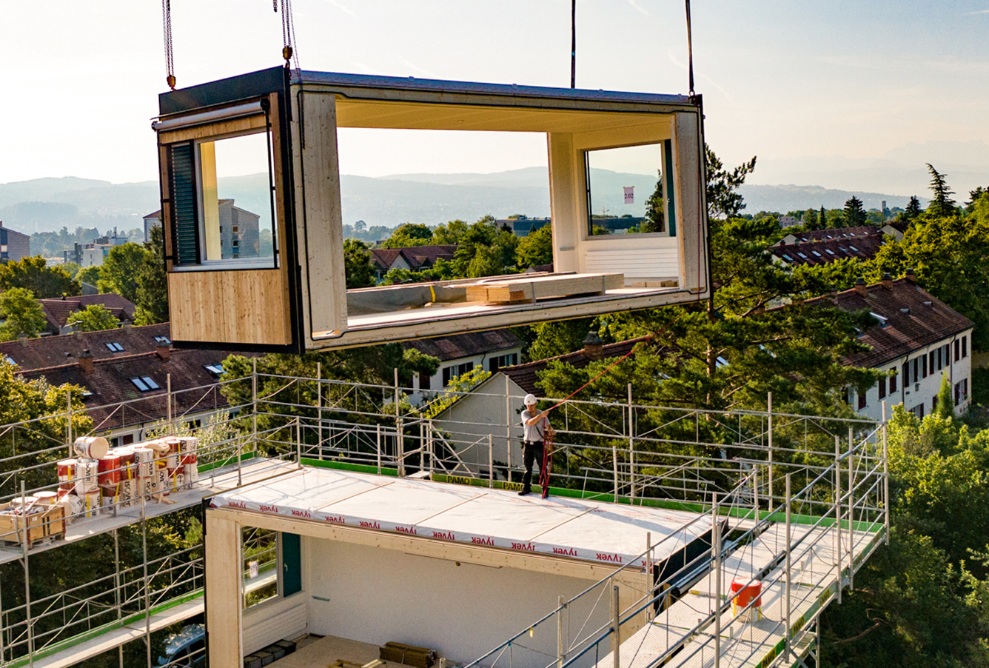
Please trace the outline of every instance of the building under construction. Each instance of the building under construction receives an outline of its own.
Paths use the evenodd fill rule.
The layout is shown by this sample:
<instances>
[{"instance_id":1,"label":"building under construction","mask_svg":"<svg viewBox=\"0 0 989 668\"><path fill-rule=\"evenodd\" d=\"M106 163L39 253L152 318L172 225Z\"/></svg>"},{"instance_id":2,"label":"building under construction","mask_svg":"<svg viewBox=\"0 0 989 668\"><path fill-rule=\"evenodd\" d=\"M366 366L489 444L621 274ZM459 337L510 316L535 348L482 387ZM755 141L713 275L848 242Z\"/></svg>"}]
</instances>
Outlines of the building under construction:
<instances>
[{"instance_id":1,"label":"building under construction","mask_svg":"<svg viewBox=\"0 0 989 668\"><path fill-rule=\"evenodd\" d=\"M548 498L521 497L520 396L491 396L504 407L481 424L452 420L448 409L461 395L437 392L416 408L405 400L412 389L256 373L178 396L168 391L99 410L102 421L124 413L141 416L143 401L191 406L221 391L229 405L194 427L177 409L161 426L159 439L137 446L132 469L119 460L134 453L99 450L100 423L73 434L73 411L3 428L0 527L0 666L70 666L101 655L123 667L142 655L150 665L193 665L208 653L209 666L347 666L387 663L481 667L815 665L819 644L817 620L825 607L839 602L864 562L889 534L884 426L871 421L831 419L775 413L767 396L767 411L715 412L641 405L631 395L622 403L569 400L552 413L557 435ZM161 649L162 630L205 616L206 640L173 655ZM168 551L157 538L176 517L200 519L204 537ZM91 490L95 479L99 504L80 502ZM85 455L102 455L88 475Z\"/></svg>"}]
</instances>

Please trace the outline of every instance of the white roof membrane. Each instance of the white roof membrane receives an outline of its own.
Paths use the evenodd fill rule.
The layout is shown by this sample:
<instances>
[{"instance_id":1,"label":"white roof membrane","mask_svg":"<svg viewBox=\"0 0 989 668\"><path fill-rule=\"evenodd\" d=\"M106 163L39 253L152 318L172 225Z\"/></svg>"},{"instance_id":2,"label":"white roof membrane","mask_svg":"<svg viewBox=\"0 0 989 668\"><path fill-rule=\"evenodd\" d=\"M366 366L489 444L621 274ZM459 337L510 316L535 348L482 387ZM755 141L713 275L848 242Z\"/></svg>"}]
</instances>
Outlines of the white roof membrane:
<instances>
[{"instance_id":1,"label":"white roof membrane","mask_svg":"<svg viewBox=\"0 0 989 668\"><path fill-rule=\"evenodd\" d=\"M539 498L538 494L520 498L515 492L404 478L393 478L327 468L305 467L293 473L219 494L212 499L212 507L235 509L358 528L612 564L645 567L642 557L650 541L655 548L652 559L659 562L711 529L710 515L561 497Z\"/></svg>"}]
</instances>

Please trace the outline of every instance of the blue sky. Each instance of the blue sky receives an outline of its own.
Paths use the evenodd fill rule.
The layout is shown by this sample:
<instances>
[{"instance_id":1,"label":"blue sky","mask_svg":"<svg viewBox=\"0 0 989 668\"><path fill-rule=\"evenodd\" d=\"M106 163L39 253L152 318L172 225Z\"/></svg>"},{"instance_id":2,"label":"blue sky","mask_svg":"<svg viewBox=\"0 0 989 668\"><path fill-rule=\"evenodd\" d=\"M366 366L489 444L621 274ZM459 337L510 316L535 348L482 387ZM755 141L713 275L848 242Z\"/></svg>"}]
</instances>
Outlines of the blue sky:
<instances>
[{"instance_id":1,"label":"blue sky","mask_svg":"<svg viewBox=\"0 0 989 668\"><path fill-rule=\"evenodd\" d=\"M705 96L707 140L726 162L735 163L757 154L759 165L750 182L810 185L901 194L927 194L926 161L945 173L962 201L975 186L989 183L989 0L921 1L693 0L695 89ZM50 176L76 176L126 182L156 179L154 137L149 124L166 77L159 1L148 0L39 0L29 3L8 1L0 4L0 82L5 90L0 110L0 183ZM298 55L303 69L555 86L569 86L569 0L294 0ZM687 90L685 22L683 0L578 0L578 87L680 93ZM180 87L280 64L281 16L272 12L271 0L172 0L176 74ZM370 175L416 171L496 171L538 164L545 159L541 141L459 143L436 151L426 161L413 143L382 147L369 139L355 155L374 155L375 161L352 159L345 171Z\"/></svg>"}]
</instances>

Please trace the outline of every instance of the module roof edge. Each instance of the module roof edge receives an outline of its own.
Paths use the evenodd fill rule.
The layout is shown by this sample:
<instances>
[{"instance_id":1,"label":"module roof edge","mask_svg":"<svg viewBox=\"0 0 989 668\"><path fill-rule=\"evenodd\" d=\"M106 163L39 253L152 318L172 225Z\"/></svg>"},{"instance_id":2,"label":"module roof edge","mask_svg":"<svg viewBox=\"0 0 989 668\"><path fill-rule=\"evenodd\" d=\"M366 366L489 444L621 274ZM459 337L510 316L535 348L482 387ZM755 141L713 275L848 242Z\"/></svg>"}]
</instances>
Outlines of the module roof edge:
<instances>
[{"instance_id":1,"label":"module roof edge","mask_svg":"<svg viewBox=\"0 0 989 668\"><path fill-rule=\"evenodd\" d=\"M568 100L600 101L626 103L675 105L694 107L698 106L688 95L585 89L576 89L542 86L461 81L390 76L308 71L292 71L292 84L319 84L351 88L377 88L442 93L482 94L515 97L532 97Z\"/></svg>"}]
</instances>

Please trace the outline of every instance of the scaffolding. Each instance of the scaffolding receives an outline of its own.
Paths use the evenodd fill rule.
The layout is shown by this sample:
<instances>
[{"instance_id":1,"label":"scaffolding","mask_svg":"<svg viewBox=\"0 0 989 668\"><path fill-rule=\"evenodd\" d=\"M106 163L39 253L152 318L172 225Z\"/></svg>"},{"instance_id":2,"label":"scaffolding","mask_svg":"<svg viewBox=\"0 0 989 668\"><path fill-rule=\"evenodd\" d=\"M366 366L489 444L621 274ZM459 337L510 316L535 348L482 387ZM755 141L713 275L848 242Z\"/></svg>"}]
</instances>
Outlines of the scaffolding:
<instances>
[{"instance_id":1,"label":"scaffolding","mask_svg":"<svg viewBox=\"0 0 989 668\"><path fill-rule=\"evenodd\" d=\"M766 411L712 411L637 404L629 387L625 402L569 401L552 414L557 433L551 494L685 510L716 520L712 549L687 561L673 573L657 573L656 586L630 608L615 610L609 628L587 629L577 623L582 607L609 604L613 575L535 622L520 621L520 634L470 666L519 665L630 666L679 665L696 656L719 666L740 665L725 654L769 657L767 666L786 661L788 665L815 651L816 620L827 603L853 582L854 574L888 534L888 494L884 426L871 421L773 413L771 396ZM86 410L92 425L78 433L79 409L0 428L0 502L56 487L55 465L76 437L163 418L151 430L161 434L189 433L200 438L199 482L170 494L171 503L112 504L96 517L73 517L65 536L31 545L24 535L9 536L0 551L0 565L19 563L19 571L0 570L0 666L54 666L117 649L123 667L123 644L143 640L148 665L153 665L152 633L202 612L202 550L199 544L163 555L148 554L148 524L178 511L195 509L211 494L307 466L331 466L373 473L511 489L521 487L520 395L421 391L399 385L397 371L392 385L352 383L323 378L258 373L256 368L249 376L183 392L171 392ZM109 536L116 559L104 572L45 596L36 594L42 576L31 565L45 552L101 535ZM730 585L742 576L763 582L764 611L777 617L777 627L759 638L731 613ZM244 563L245 602L272 584L263 577L272 569L267 543L252 535L259 546L257 564ZM560 653L550 661L524 656L526 634L556 632ZM121 562L121 531L135 532L142 542L132 567ZM632 618L649 619L643 630L623 633ZM649 562L658 542L642 555ZM705 604L701 615L692 596Z\"/></svg>"}]
</instances>

